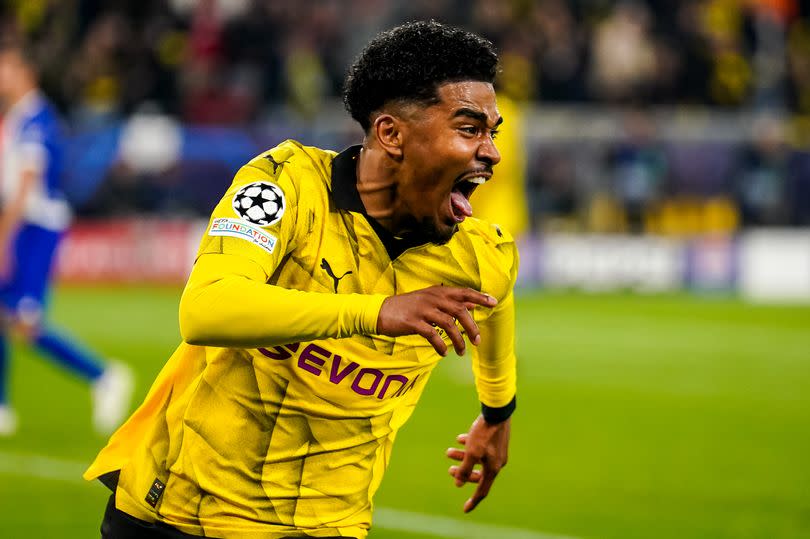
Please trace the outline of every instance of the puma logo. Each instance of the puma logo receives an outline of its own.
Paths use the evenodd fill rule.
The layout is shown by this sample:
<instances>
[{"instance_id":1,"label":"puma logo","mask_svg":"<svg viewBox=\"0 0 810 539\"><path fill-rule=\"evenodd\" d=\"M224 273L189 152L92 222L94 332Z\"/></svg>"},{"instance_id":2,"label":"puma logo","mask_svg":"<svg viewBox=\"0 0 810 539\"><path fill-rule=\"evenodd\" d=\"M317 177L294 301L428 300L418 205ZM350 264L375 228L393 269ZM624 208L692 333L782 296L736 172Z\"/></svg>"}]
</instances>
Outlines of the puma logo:
<instances>
[{"instance_id":1,"label":"puma logo","mask_svg":"<svg viewBox=\"0 0 810 539\"><path fill-rule=\"evenodd\" d=\"M321 268L325 270L328 275L333 279L334 283L334 290L337 294L337 290L340 280L346 276L353 273L352 271L347 271L341 277L336 277L330 265L326 259L322 258Z\"/></svg>"},{"instance_id":2,"label":"puma logo","mask_svg":"<svg viewBox=\"0 0 810 539\"><path fill-rule=\"evenodd\" d=\"M272 164L273 168L273 174L275 175L280 167L284 164L289 162L288 160L277 162L273 156L268 154L264 157Z\"/></svg>"}]
</instances>

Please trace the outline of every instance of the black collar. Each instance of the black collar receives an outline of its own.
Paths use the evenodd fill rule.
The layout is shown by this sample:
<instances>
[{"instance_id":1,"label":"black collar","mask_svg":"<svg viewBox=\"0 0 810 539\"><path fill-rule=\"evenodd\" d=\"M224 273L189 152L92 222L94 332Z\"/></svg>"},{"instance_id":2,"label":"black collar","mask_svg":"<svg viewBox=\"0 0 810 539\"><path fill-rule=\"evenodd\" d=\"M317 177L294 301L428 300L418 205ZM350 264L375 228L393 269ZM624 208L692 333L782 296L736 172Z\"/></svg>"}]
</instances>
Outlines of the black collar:
<instances>
[{"instance_id":1,"label":"black collar","mask_svg":"<svg viewBox=\"0 0 810 539\"><path fill-rule=\"evenodd\" d=\"M356 172L357 158L362 147L359 144L348 148L334 157L332 165L331 184L331 194L337 208L367 215L357 188L357 179Z\"/></svg>"},{"instance_id":2,"label":"black collar","mask_svg":"<svg viewBox=\"0 0 810 539\"><path fill-rule=\"evenodd\" d=\"M372 217L368 216L357 188L357 178L356 171L357 159L362 148L360 145L352 146L335 156L332 164L331 187L331 194L337 208L340 209L362 214L373 229L385 248L392 262L407 249L423 244L412 240L397 238Z\"/></svg>"}]
</instances>

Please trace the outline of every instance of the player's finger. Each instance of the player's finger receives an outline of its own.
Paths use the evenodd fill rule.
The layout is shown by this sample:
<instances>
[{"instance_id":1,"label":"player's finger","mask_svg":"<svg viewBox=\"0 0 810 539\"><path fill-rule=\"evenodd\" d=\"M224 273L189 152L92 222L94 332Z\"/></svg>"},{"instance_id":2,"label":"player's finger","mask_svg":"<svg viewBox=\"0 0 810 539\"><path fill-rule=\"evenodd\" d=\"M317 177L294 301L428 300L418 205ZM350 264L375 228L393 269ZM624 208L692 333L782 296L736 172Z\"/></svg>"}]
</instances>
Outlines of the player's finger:
<instances>
[{"instance_id":1,"label":"player's finger","mask_svg":"<svg viewBox=\"0 0 810 539\"><path fill-rule=\"evenodd\" d=\"M489 473L484 473L481 478L472 497L465 502L464 507L464 512L467 513L473 510L488 494L492 484L495 478L495 474Z\"/></svg>"},{"instance_id":2,"label":"player's finger","mask_svg":"<svg viewBox=\"0 0 810 539\"><path fill-rule=\"evenodd\" d=\"M474 466L479 460L472 456L469 452L465 452L465 455L461 463L457 468L455 486L460 487L467 482L468 482Z\"/></svg>"},{"instance_id":3,"label":"player's finger","mask_svg":"<svg viewBox=\"0 0 810 539\"><path fill-rule=\"evenodd\" d=\"M480 332L469 311L465 307L457 310L454 314L458 321L464 329L470 339L471 343L477 346L480 342Z\"/></svg>"},{"instance_id":4,"label":"player's finger","mask_svg":"<svg viewBox=\"0 0 810 539\"><path fill-rule=\"evenodd\" d=\"M493 297L487 294L479 292L469 288L464 289L456 289L457 293L453 294L454 299L462 302L466 302L487 307L493 307L497 304L497 300Z\"/></svg>"},{"instance_id":5,"label":"player's finger","mask_svg":"<svg viewBox=\"0 0 810 539\"><path fill-rule=\"evenodd\" d=\"M457 439L456 437L457 442L463 445L465 445L468 438L468 433L464 433L457 435Z\"/></svg>"},{"instance_id":6,"label":"player's finger","mask_svg":"<svg viewBox=\"0 0 810 539\"><path fill-rule=\"evenodd\" d=\"M425 324L420 327L417 333L429 341L436 351L442 356L447 356L447 346L442 339L435 328L429 324Z\"/></svg>"},{"instance_id":7,"label":"player's finger","mask_svg":"<svg viewBox=\"0 0 810 539\"><path fill-rule=\"evenodd\" d=\"M462 461L465 455L465 451L460 449L454 448L447 448L446 455L450 458L455 460Z\"/></svg>"},{"instance_id":8,"label":"player's finger","mask_svg":"<svg viewBox=\"0 0 810 539\"><path fill-rule=\"evenodd\" d=\"M466 352L466 344L462 336L455 323L455 319L445 312L441 311L435 315L435 320L432 321L444 330L450 339L457 354L461 356Z\"/></svg>"},{"instance_id":9,"label":"player's finger","mask_svg":"<svg viewBox=\"0 0 810 539\"><path fill-rule=\"evenodd\" d=\"M449 328L445 329L452 342L457 355L462 356L466 353L466 343L462 334L459 330L455 323L452 323Z\"/></svg>"},{"instance_id":10,"label":"player's finger","mask_svg":"<svg viewBox=\"0 0 810 539\"><path fill-rule=\"evenodd\" d=\"M469 482L478 484L483 476L479 470L473 470L469 478ZM448 470L449 476L455 477L457 472L457 466L451 466Z\"/></svg>"}]
</instances>

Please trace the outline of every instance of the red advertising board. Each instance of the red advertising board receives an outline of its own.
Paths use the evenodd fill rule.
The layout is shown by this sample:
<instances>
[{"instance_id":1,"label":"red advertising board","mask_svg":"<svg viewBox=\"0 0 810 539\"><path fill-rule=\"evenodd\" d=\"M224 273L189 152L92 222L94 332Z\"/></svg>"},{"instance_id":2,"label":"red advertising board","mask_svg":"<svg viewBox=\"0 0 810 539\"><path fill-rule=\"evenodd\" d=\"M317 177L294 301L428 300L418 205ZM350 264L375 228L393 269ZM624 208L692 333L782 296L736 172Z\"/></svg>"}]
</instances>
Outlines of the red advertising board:
<instances>
[{"instance_id":1,"label":"red advertising board","mask_svg":"<svg viewBox=\"0 0 810 539\"><path fill-rule=\"evenodd\" d=\"M117 283L132 282L183 283L188 276L204 225L197 221L181 220L116 219L106 220L80 221L74 224L60 247L56 269L58 278L61 282L78 283Z\"/></svg>"}]
</instances>

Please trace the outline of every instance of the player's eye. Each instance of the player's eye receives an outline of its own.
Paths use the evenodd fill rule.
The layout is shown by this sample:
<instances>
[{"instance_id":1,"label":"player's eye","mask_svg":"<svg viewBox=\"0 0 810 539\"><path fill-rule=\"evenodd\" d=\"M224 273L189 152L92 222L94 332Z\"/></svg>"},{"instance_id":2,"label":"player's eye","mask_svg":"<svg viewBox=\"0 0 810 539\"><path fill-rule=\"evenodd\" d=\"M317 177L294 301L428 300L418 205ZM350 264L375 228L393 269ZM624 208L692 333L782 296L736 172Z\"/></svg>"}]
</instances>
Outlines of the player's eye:
<instances>
[{"instance_id":1,"label":"player's eye","mask_svg":"<svg viewBox=\"0 0 810 539\"><path fill-rule=\"evenodd\" d=\"M478 127L474 126L464 126L460 127L460 129L463 133L474 136L478 133Z\"/></svg>"},{"instance_id":2,"label":"player's eye","mask_svg":"<svg viewBox=\"0 0 810 539\"><path fill-rule=\"evenodd\" d=\"M490 138L494 140L495 139L496 139L499 133L500 132L496 129L494 129L490 131Z\"/></svg>"}]
</instances>

